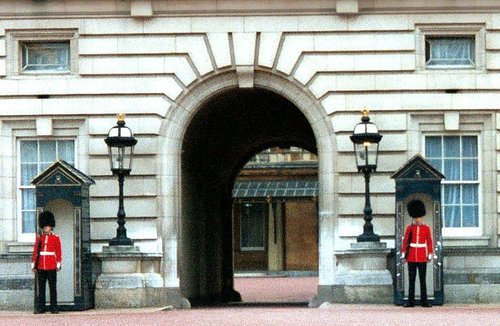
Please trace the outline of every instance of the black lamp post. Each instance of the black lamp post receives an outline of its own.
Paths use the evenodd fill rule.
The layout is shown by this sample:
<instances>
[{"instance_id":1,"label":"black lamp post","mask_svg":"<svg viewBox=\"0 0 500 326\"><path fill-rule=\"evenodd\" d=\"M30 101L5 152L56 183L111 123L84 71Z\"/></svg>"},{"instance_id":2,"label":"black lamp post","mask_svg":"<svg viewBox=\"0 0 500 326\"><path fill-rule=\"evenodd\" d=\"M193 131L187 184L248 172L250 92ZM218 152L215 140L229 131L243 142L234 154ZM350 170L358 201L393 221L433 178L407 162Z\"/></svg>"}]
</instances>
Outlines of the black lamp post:
<instances>
[{"instance_id":1,"label":"black lamp post","mask_svg":"<svg viewBox=\"0 0 500 326\"><path fill-rule=\"evenodd\" d=\"M363 227L363 233L356 238L358 242L380 242L380 237L373 232L373 226L371 222L372 218L372 210L370 200L370 191L369 187L370 179L370 174L375 171L377 167L378 151L379 142L382 138L375 124L371 123L368 114L368 110L363 110L362 115L361 122L356 125L352 135L350 138L353 143L358 171L363 173L365 181L365 198L364 217L365 223Z\"/></svg>"},{"instance_id":2,"label":"black lamp post","mask_svg":"<svg viewBox=\"0 0 500 326\"><path fill-rule=\"evenodd\" d=\"M109 245L111 246L122 245L132 245L133 241L127 237L125 225L125 212L123 202L123 193L124 177L130 175L132 164L133 149L137 142L129 128L125 126L125 114L119 114L118 117L117 125L111 128L105 141L108 146L111 170L113 174L118 176L119 188L119 206L117 215L118 219L118 225L116 237L110 240Z\"/></svg>"}]
</instances>

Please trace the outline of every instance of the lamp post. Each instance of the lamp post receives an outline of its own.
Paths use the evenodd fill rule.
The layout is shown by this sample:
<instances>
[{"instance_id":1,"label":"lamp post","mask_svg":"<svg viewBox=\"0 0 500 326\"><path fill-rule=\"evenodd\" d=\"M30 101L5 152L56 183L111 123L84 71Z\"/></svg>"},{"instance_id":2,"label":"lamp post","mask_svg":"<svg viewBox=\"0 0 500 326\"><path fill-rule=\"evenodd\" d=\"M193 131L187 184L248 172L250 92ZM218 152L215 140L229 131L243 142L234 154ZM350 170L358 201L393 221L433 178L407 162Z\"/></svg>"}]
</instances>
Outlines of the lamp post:
<instances>
[{"instance_id":1,"label":"lamp post","mask_svg":"<svg viewBox=\"0 0 500 326\"><path fill-rule=\"evenodd\" d=\"M124 245L132 245L133 241L127 237L125 225L125 212L123 202L123 193L124 177L130 175L132 164L132 158L134 146L136 145L137 141L134 137L132 132L129 128L125 126L125 114L118 114L118 118L117 125L111 128L105 141L108 147L111 171L118 177L119 187L119 206L117 215L118 219L117 221L118 225L116 237L110 240L109 245L111 246Z\"/></svg>"},{"instance_id":2,"label":"lamp post","mask_svg":"<svg viewBox=\"0 0 500 326\"><path fill-rule=\"evenodd\" d=\"M362 172L365 180L365 198L364 217L365 223L363 227L363 233L357 237L357 242L380 242L380 237L373 232L373 226L371 222L372 218L372 210L370 200L370 190L369 186L370 180L370 174L377 170L378 150L379 143L382 138L375 124L371 123L368 114L368 110L363 110L362 115L361 122L356 125L350 138L353 143L354 147L357 168L359 172Z\"/></svg>"}]
</instances>

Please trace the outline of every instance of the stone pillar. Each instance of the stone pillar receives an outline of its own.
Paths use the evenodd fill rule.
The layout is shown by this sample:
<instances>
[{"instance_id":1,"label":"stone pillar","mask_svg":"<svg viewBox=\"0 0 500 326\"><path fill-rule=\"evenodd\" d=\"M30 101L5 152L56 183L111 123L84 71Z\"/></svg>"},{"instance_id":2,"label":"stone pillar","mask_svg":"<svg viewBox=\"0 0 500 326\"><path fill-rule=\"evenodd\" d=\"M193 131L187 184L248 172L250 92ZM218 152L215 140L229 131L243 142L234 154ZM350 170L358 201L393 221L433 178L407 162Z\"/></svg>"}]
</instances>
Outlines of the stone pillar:
<instances>
[{"instance_id":1,"label":"stone pillar","mask_svg":"<svg viewBox=\"0 0 500 326\"><path fill-rule=\"evenodd\" d=\"M364 243L352 243L350 249L342 251L338 251L333 254L336 257L337 267L335 274L335 278L332 285L320 285L318 295L312 299L308 306L312 307L317 307L327 302L344 303L392 303L394 297L392 276L387 268L387 259L391 250L386 248L386 243L380 243L366 242Z\"/></svg>"},{"instance_id":2,"label":"stone pillar","mask_svg":"<svg viewBox=\"0 0 500 326\"><path fill-rule=\"evenodd\" d=\"M100 260L102 265L101 272L97 279L95 293L95 302L96 308L132 308L173 306L177 308L182 308L189 307L189 303L181 296L178 288L170 288L162 286L164 283L159 271L160 267L161 254L141 253L139 247L131 246L106 246L101 253L94 254Z\"/></svg>"},{"instance_id":3,"label":"stone pillar","mask_svg":"<svg viewBox=\"0 0 500 326\"><path fill-rule=\"evenodd\" d=\"M334 293L331 302L354 303L392 303L394 294L392 277L387 267L387 258L391 250L386 248L386 243L369 242L351 243L351 249L337 252L335 254L337 258L338 266L336 277L332 291Z\"/></svg>"}]
</instances>

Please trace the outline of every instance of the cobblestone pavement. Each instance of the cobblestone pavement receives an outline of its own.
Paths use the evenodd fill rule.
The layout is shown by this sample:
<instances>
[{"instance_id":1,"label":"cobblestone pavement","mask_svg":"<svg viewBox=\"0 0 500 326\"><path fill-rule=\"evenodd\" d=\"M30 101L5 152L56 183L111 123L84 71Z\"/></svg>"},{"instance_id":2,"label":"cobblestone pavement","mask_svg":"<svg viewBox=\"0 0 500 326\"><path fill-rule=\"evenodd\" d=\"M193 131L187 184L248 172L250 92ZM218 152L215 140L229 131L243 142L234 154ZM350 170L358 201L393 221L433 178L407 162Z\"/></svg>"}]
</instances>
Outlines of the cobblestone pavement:
<instances>
[{"instance_id":1,"label":"cobblestone pavement","mask_svg":"<svg viewBox=\"0 0 500 326\"><path fill-rule=\"evenodd\" d=\"M234 325L238 326L253 325L305 325L309 326L320 325L399 325L410 326L439 325L444 324L448 326L461 325L483 325L500 326L500 305L447 305L430 308L404 308L391 305L346 305L334 304L319 308L314 308L284 303L305 302L315 294L318 278L308 277L306 278L235 278L235 287L241 294L247 305L240 305L212 308L195 308L188 310L162 310L155 308L135 309L93 310L81 312L63 312L58 315L34 315L30 312L14 312L0 311L0 326L74 325L110 326L117 325L123 326L162 325L204 325L217 326ZM257 302L276 302L279 304L257 304Z\"/></svg>"}]
</instances>

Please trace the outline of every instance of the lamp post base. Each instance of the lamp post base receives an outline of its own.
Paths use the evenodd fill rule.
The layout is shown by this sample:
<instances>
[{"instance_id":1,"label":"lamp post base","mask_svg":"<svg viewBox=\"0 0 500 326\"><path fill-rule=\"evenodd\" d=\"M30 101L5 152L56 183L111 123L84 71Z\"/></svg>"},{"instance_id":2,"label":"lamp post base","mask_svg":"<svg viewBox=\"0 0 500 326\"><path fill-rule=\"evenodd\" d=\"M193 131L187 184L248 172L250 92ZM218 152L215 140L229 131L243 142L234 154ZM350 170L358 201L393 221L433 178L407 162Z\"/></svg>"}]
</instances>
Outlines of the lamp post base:
<instances>
[{"instance_id":1,"label":"lamp post base","mask_svg":"<svg viewBox=\"0 0 500 326\"><path fill-rule=\"evenodd\" d=\"M380 238L379 235L375 234L362 234L357 237L357 242L380 242Z\"/></svg>"},{"instance_id":2,"label":"lamp post base","mask_svg":"<svg viewBox=\"0 0 500 326\"><path fill-rule=\"evenodd\" d=\"M131 246L133 245L133 241L129 238L114 238L109 241L109 245L112 246Z\"/></svg>"}]
</instances>

